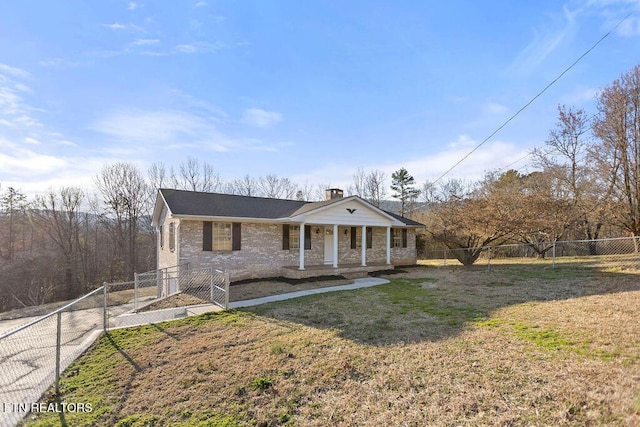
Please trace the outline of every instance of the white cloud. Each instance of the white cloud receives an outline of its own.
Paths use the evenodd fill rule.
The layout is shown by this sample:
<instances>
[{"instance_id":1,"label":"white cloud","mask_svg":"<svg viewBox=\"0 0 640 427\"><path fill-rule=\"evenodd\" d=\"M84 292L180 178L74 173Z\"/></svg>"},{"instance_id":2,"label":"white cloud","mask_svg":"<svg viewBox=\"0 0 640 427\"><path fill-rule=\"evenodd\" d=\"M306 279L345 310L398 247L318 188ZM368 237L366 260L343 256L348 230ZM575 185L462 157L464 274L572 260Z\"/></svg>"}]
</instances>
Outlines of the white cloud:
<instances>
[{"instance_id":1,"label":"white cloud","mask_svg":"<svg viewBox=\"0 0 640 427\"><path fill-rule=\"evenodd\" d=\"M112 139L108 152L119 156L125 154L130 155L142 152L157 151L158 149L171 150L189 148L195 148L220 152L226 152L242 150L257 151L277 151L281 145L268 143L259 139L243 137L233 137L220 130L217 125L222 121L217 117L212 116L210 110L202 109L188 111L166 110L141 110L123 109L112 112L97 120L89 126L90 130L106 135Z\"/></svg>"},{"instance_id":2,"label":"white cloud","mask_svg":"<svg viewBox=\"0 0 640 427\"><path fill-rule=\"evenodd\" d=\"M445 172L470 151L469 145L474 146L478 143L465 135L460 135L457 140L444 146L452 148L435 153L409 158L405 161L390 163L381 162L362 166L366 170L380 170L385 173L389 184L392 173L403 167L415 178L417 184L421 185L428 180L433 181ZM487 171L498 170L508 167L522 167L521 163L516 163L528 153L529 149L518 147L512 143L501 141L490 141L442 179L445 181L451 178L459 178L474 181L482 178ZM351 161L343 162L331 162L307 173L292 177L294 182L308 182L314 185L330 183L335 186L345 189L352 184L352 176L358 166Z\"/></svg>"},{"instance_id":3,"label":"white cloud","mask_svg":"<svg viewBox=\"0 0 640 427\"><path fill-rule=\"evenodd\" d=\"M509 109L505 106L504 105L493 102L487 102L483 107L483 109L486 113L498 115L506 113Z\"/></svg>"},{"instance_id":4,"label":"white cloud","mask_svg":"<svg viewBox=\"0 0 640 427\"><path fill-rule=\"evenodd\" d=\"M114 30L119 30L126 29L127 27L126 25L118 23L114 23L112 24L103 24L104 27Z\"/></svg>"},{"instance_id":5,"label":"white cloud","mask_svg":"<svg viewBox=\"0 0 640 427\"><path fill-rule=\"evenodd\" d=\"M142 3L130 2L128 5L127 9L130 10L135 10L144 6Z\"/></svg>"},{"instance_id":6,"label":"white cloud","mask_svg":"<svg viewBox=\"0 0 640 427\"><path fill-rule=\"evenodd\" d=\"M27 144L34 145L40 145L41 143L40 141L34 138L28 137L27 136L24 140Z\"/></svg>"},{"instance_id":7,"label":"white cloud","mask_svg":"<svg viewBox=\"0 0 640 427\"><path fill-rule=\"evenodd\" d=\"M193 43L176 45L173 50L173 53L184 54L204 53L213 52L226 48L225 44L221 42L210 43L206 42L195 42Z\"/></svg>"},{"instance_id":8,"label":"white cloud","mask_svg":"<svg viewBox=\"0 0 640 427\"><path fill-rule=\"evenodd\" d=\"M208 5L209 4L205 1L199 1L193 6L198 7L203 7Z\"/></svg>"},{"instance_id":9,"label":"white cloud","mask_svg":"<svg viewBox=\"0 0 640 427\"><path fill-rule=\"evenodd\" d=\"M579 11L571 11L564 5L562 15L552 16L554 22L551 23L551 28L534 29L534 34L533 39L519 54L509 68L509 71L521 73L532 73L542 63L563 43L570 41L575 35L577 31L577 26L576 17Z\"/></svg>"},{"instance_id":10,"label":"white cloud","mask_svg":"<svg viewBox=\"0 0 640 427\"><path fill-rule=\"evenodd\" d=\"M130 46L144 46L155 45L159 43L161 41L158 39L137 39L130 43Z\"/></svg>"},{"instance_id":11,"label":"white cloud","mask_svg":"<svg viewBox=\"0 0 640 427\"><path fill-rule=\"evenodd\" d=\"M262 109L256 108L247 109L243 112L242 121L246 124L254 127L265 128L270 127L282 121L282 115L277 112L267 111Z\"/></svg>"},{"instance_id":12,"label":"white cloud","mask_svg":"<svg viewBox=\"0 0 640 427\"><path fill-rule=\"evenodd\" d=\"M30 77L30 73L26 71L16 67L13 67L3 63L0 63L0 73L6 74L11 76L15 78L26 79Z\"/></svg>"}]
</instances>

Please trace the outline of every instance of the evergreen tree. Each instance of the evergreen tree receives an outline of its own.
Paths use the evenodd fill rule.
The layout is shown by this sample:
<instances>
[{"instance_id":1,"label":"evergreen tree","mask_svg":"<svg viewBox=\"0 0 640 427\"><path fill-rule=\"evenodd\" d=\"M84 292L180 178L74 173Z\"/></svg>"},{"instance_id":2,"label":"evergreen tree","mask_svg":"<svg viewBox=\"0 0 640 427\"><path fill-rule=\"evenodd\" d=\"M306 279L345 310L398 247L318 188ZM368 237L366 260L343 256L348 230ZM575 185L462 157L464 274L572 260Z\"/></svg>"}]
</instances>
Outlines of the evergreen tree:
<instances>
[{"instance_id":1,"label":"evergreen tree","mask_svg":"<svg viewBox=\"0 0 640 427\"><path fill-rule=\"evenodd\" d=\"M392 197L399 199L401 203L401 208L399 213L402 217L409 213L416 199L420 195L420 190L415 188L415 180L404 167L392 174L392 180L391 189L396 193L392 193Z\"/></svg>"}]
</instances>

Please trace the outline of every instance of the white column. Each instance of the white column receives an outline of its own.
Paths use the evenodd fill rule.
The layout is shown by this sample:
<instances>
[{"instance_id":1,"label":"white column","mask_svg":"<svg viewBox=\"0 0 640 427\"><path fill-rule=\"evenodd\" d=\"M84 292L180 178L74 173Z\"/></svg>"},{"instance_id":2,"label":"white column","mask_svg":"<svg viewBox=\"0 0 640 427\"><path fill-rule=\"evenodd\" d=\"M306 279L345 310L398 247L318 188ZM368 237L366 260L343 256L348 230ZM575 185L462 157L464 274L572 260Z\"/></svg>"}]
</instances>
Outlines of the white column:
<instances>
[{"instance_id":1,"label":"white column","mask_svg":"<svg viewBox=\"0 0 640 427\"><path fill-rule=\"evenodd\" d=\"M362 226L361 239L361 245L362 261L361 265L366 267L366 226Z\"/></svg>"},{"instance_id":2,"label":"white column","mask_svg":"<svg viewBox=\"0 0 640 427\"><path fill-rule=\"evenodd\" d=\"M304 258L305 252L304 254L305 246L305 224L301 222L299 230L299 270L305 270L304 265Z\"/></svg>"},{"instance_id":3,"label":"white column","mask_svg":"<svg viewBox=\"0 0 640 427\"><path fill-rule=\"evenodd\" d=\"M391 264L391 228L389 225L386 229L386 264L389 265Z\"/></svg>"},{"instance_id":4,"label":"white column","mask_svg":"<svg viewBox=\"0 0 640 427\"><path fill-rule=\"evenodd\" d=\"M338 267L338 225L334 223L333 228L333 267L336 268Z\"/></svg>"}]
</instances>

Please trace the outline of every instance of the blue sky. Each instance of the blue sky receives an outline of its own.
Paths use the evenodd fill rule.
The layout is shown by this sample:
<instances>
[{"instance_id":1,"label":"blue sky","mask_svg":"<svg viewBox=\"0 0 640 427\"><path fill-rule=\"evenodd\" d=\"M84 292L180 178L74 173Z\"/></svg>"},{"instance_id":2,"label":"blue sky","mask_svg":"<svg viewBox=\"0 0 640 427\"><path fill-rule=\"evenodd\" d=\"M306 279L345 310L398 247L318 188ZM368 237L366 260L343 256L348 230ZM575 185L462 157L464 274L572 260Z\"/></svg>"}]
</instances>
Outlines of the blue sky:
<instances>
[{"instance_id":1,"label":"blue sky","mask_svg":"<svg viewBox=\"0 0 640 427\"><path fill-rule=\"evenodd\" d=\"M532 105L448 176L475 179L486 171L510 167L528 170L526 153L543 143L556 122L558 103L595 112L596 92L640 62L640 1L446 1L184 1L25 1L0 3L0 185L17 187L30 194L61 186L77 185L90 188L94 177L105 164L121 161L135 162L144 172L154 161L176 166L190 156L210 162L224 180L273 174L311 185L328 184L347 188L357 167L391 172L405 166L420 183L439 176L498 127L631 11L631 17Z\"/></svg>"}]
</instances>

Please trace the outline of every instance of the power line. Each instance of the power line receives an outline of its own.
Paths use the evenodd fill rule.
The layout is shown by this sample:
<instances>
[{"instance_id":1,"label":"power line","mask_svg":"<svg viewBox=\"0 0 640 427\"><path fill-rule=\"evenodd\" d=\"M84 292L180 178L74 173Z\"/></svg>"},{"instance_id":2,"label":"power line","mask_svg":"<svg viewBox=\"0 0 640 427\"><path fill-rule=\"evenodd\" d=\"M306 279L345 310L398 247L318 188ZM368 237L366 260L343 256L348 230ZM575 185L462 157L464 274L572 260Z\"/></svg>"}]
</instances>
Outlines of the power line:
<instances>
[{"instance_id":1,"label":"power line","mask_svg":"<svg viewBox=\"0 0 640 427\"><path fill-rule=\"evenodd\" d=\"M579 62L593 50L619 26L633 14L629 13L585 52L554 79L514 114L510 117L500 126L474 148L434 181L432 184L435 184L448 174L487 142L500 131L545 92L558 81Z\"/></svg>"}]
</instances>

